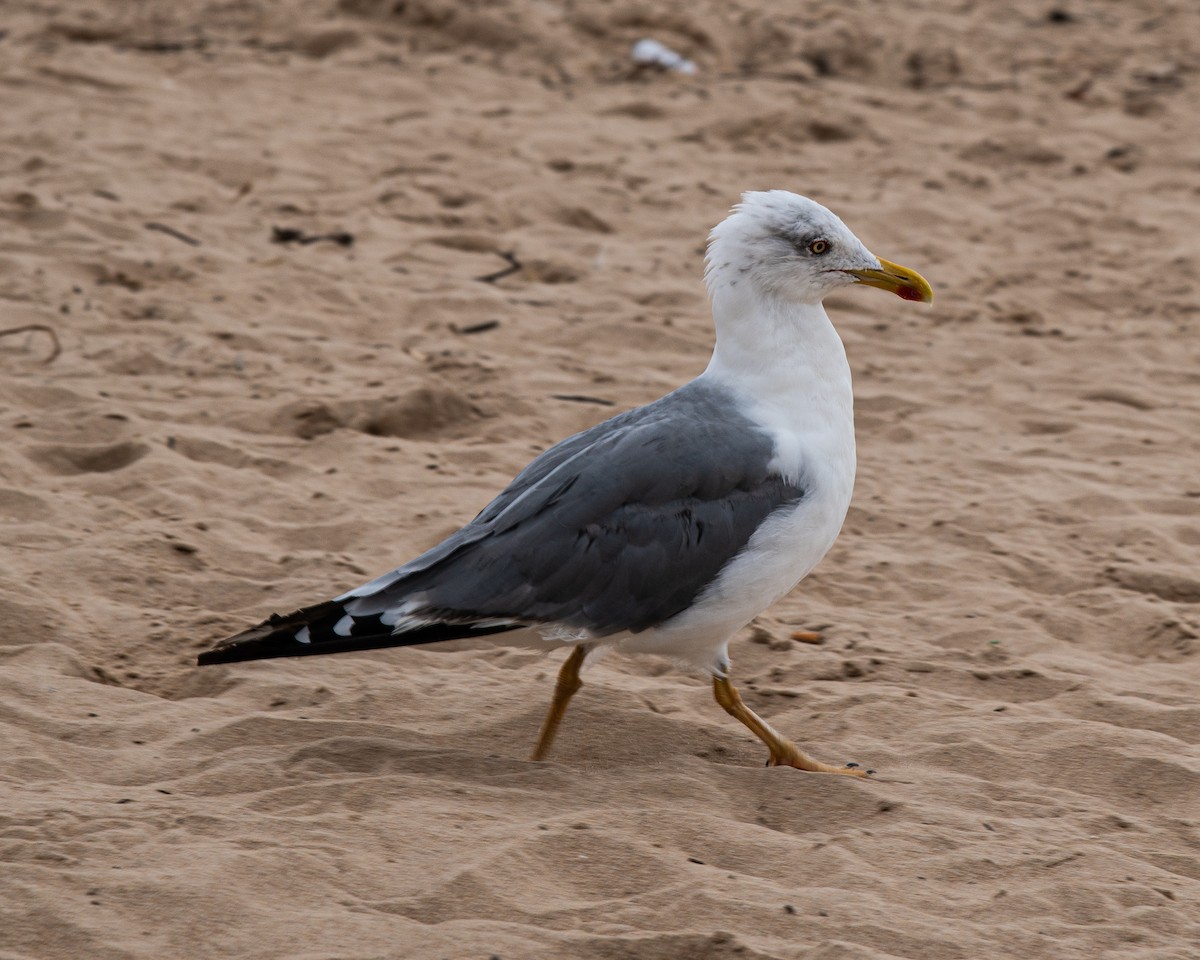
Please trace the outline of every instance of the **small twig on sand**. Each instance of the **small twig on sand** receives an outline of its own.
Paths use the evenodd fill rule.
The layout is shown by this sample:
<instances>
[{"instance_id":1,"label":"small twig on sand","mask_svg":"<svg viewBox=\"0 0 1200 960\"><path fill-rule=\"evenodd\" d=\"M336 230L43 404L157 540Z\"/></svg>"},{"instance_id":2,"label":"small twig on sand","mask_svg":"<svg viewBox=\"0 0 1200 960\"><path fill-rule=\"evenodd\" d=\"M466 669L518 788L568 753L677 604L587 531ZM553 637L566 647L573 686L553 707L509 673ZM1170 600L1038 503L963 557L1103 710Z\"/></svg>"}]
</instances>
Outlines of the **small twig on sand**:
<instances>
[{"instance_id":1,"label":"small twig on sand","mask_svg":"<svg viewBox=\"0 0 1200 960\"><path fill-rule=\"evenodd\" d=\"M520 271L524 267L517 258L514 251L498 251L499 255L510 265L493 273L474 278L478 281L488 283L494 283L503 278Z\"/></svg>"},{"instance_id":2,"label":"small twig on sand","mask_svg":"<svg viewBox=\"0 0 1200 960\"><path fill-rule=\"evenodd\" d=\"M0 337L29 332L43 332L50 337L53 347L49 356L43 360L43 364L48 364L55 360L62 352L59 339L54 329L48 325L35 323L0 330Z\"/></svg>"},{"instance_id":3,"label":"small twig on sand","mask_svg":"<svg viewBox=\"0 0 1200 960\"><path fill-rule=\"evenodd\" d=\"M570 402L594 404L604 406L614 406L616 402L608 399L585 395L571 394L563 395L552 395L553 399Z\"/></svg>"},{"instance_id":4,"label":"small twig on sand","mask_svg":"<svg viewBox=\"0 0 1200 960\"><path fill-rule=\"evenodd\" d=\"M169 226L158 222L148 222L144 224L146 229L157 231L172 237L192 246L201 246L201 241Z\"/></svg>"},{"instance_id":5,"label":"small twig on sand","mask_svg":"<svg viewBox=\"0 0 1200 960\"><path fill-rule=\"evenodd\" d=\"M469 335L481 333L495 329L500 326L500 321L496 319L492 319L479 322L474 324L459 328L452 324L451 329L455 332L462 335Z\"/></svg>"},{"instance_id":6,"label":"small twig on sand","mask_svg":"<svg viewBox=\"0 0 1200 960\"><path fill-rule=\"evenodd\" d=\"M272 229L271 242L283 244L297 243L303 245L324 241L329 241L348 248L353 245L355 241L354 235L347 232L338 232L326 234L308 234L301 230L294 228L282 228L275 225Z\"/></svg>"}]
</instances>

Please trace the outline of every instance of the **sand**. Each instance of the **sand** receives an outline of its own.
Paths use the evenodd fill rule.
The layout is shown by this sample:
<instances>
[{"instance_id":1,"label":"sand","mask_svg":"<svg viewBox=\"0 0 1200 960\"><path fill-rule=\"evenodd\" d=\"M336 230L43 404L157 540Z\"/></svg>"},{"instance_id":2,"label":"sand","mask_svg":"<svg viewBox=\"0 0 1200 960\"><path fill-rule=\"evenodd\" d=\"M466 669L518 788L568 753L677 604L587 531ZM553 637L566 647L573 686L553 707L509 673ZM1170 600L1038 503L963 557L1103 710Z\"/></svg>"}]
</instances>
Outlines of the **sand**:
<instances>
[{"instance_id":1,"label":"sand","mask_svg":"<svg viewBox=\"0 0 1200 960\"><path fill-rule=\"evenodd\" d=\"M0 15L0 327L48 326L0 339L0 958L473 958L915 960L994 958L1194 958L1200 956L1200 478L1197 474L1200 10L1193 4L817 0L780 15L771 3L294 0L12 3ZM609 656L588 673L548 763L526 761L561 657L494 642L196 669L195 653L265 615L329 596L408 559L472 516L534 453L573 431L658 396L704 369L712 336L700 274L705 235L745 188L805 192L835 209L876 253L924 272L938 293L928 309L861 288L829 300L856 375L860 478L844 534L816 574L733 642L734 674L749 702L820 758L876 767L872 783L764 768L762 747L712 702L707 682L659 661ZM633 68L629 48L649 36L697 62L694 77Z\"/></svg>"}]
</instances>

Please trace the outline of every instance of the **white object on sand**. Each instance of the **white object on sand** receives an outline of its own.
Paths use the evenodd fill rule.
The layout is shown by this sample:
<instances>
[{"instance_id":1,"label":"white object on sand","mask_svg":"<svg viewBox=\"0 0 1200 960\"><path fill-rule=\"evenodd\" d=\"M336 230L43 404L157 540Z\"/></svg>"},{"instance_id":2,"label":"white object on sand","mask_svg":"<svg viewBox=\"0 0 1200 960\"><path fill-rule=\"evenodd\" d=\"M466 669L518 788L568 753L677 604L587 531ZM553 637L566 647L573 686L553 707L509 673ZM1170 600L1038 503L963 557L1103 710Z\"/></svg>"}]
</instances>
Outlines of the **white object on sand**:
<instances>
[{"instance_id":1,"label":"white object on sand","mask_svg":"<svg viewBox=\"0 0 1200 960\"><path fill-rule=\"evenodd\" d=\"M697 67L695 63L685 58L656 40L648 38L643 38L635 43L630 54L636 64L647 66L655 66L662 69L691 75L697 73Z\"/></svg>"}]
</instances>

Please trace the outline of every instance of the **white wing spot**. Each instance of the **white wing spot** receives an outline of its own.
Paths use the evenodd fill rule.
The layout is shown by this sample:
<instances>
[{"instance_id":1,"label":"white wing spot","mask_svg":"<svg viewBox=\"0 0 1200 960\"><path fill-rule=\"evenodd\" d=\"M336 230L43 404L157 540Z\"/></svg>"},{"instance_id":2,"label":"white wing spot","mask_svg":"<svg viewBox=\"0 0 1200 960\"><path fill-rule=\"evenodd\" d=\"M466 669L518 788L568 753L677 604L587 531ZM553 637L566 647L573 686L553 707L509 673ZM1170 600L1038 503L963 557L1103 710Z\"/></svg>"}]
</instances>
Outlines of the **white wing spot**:
<instances>
[{"instance_id":1,"label":"white wing spot","mask_svg":"<svg viewBox=\"0 0 1200 960\"><path fill-rule=\"evenodd\" d=\"M295 637L296 641L302 644L311 644L311 637L309 627L306 625L296 632Z\"/></svg>"},{"instance_id":2,"label":"white wing spot","mask_svg":"<svg viewBox=\"0 0 1200 960\"><path fill-rule=\"evenodd\" d=\"M333 627L333 631L336 635L344 637L350 637L355 620L351 615L347 614L340 619Z\"/></svg>"}]
</instances>

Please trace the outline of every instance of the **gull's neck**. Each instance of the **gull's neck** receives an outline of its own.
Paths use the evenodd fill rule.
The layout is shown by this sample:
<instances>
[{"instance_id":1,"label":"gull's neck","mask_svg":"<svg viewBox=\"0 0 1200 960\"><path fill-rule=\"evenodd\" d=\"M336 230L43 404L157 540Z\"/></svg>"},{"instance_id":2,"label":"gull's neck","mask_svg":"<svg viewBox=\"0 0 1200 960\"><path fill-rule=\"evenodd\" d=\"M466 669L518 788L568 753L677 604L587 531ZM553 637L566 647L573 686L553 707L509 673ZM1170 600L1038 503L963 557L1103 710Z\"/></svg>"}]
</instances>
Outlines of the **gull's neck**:
<instances>
[{"instance_id":1,"label":"gull's neck","mask_svg":"<svg viewBox=\"0 0 1200 960\"><path fill-rule=\"evenodd\" d=\"M851 375L843 344L821 304L796 304L771 297L749 288L743 292L736 286L719 285L713 290L712 301L717 337L712 359L699 380L719 385L737 397L744 411L774 437L776 448L773 467L786 476L798 477L819 468L847 503L853 482L855 455Z\"/></svg>"},{"instance_id":2,"label":"gull's neck","mask_svg":"<svg viewBox=\"0 0 1200 960\"><path fill-rule=\"evenodd\" d=\"M821 303L797 304L763 294L747 284L744 292L735 287L721 286L713 291L712 302L717 341L709 364L702 377L759 402L791 409L801 419L809 411L853 417L850 371L842 342Z\"/></svg>"}]
</instances>

